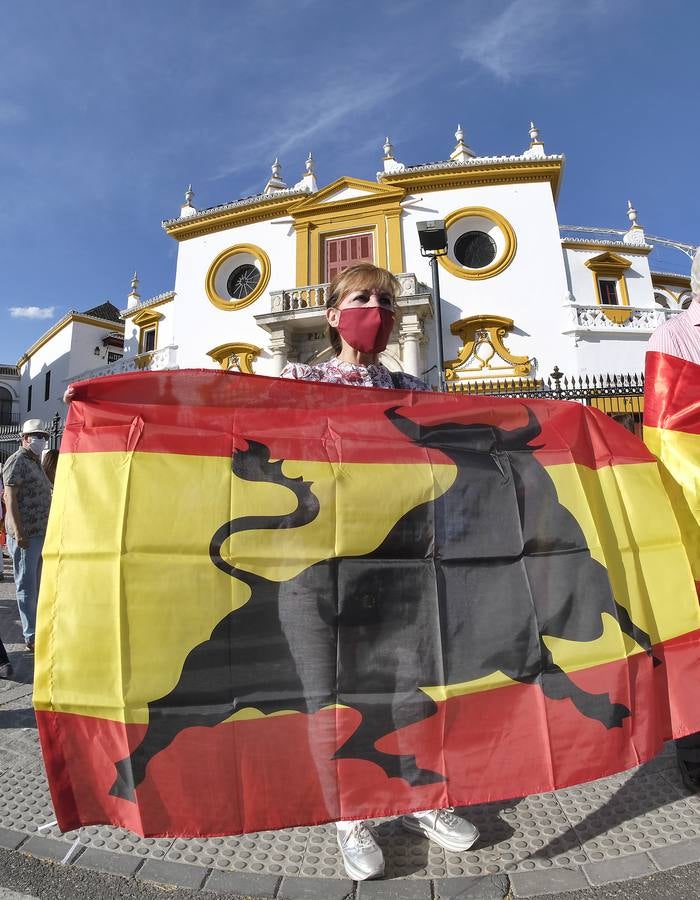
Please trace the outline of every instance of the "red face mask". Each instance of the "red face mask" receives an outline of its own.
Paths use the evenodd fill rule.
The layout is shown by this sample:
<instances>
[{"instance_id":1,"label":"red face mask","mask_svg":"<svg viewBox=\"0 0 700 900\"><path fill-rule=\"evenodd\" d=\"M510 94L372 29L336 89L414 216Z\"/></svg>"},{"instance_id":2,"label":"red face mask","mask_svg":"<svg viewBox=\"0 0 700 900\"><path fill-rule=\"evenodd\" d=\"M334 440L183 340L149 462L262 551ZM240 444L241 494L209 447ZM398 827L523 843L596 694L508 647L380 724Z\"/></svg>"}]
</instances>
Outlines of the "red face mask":
<instances>
[{"instance_id":1,"label":"red face mask","mask_svg":"<svg viewBox=\"0 0 700 900\"><path fill-rule=\"evenodd\" d=\"M379 307L352 307L341 309L337 329L345 341L353 348L364 353L379 353L386 348L394 323L394 315L393 310Z\"/></svg>"}]
</instances>

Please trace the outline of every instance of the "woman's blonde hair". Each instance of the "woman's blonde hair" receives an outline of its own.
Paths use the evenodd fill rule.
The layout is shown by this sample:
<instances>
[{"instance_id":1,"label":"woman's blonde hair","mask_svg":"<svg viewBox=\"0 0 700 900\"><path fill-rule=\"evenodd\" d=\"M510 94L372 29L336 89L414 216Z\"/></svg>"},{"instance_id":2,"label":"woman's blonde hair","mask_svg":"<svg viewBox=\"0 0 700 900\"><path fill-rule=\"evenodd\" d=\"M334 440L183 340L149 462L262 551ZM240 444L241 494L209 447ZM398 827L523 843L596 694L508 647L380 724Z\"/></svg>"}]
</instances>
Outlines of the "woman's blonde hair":
<instances>
[{"instance_id":1,"label":"woman's blonde hair","mask_svg":"<svg viewBox=\"0 0 700 900\"><path fill-rule=\"evenodd\" d=\"M393 306L397 296L401 293L401 284L395 276L387 270L369 263L359 263L348 268L337 274L329 285L326 301L326 309L335 308L349 292L360 290L369 290L374 289L381 293L386 293L391 296ZM339 332L329 324L327 330L331 345L337 355L343 350Z\"/></svg>"}]
</instances>

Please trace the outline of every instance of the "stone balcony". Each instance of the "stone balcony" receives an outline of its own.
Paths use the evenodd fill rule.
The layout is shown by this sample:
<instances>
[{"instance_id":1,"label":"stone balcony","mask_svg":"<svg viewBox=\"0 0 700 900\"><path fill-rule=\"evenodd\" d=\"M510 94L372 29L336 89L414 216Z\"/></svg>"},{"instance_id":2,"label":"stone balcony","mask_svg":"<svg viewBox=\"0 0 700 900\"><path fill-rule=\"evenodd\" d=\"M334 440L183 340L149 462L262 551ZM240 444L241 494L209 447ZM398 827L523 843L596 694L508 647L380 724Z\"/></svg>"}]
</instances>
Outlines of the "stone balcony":
<instances>
[{"instance_id":1,"label":"stone balcony","mask_svg":"<svg viewBox=\"0 0 700 900\"><path fill-rule=\"evenodd\" d=\"M679 314L680 310L671 310L660 307L631 307L616 305L589 305L567 304L565 310L569 322L562 331L566 334L582 335L586 333L600 333L618 334L622 332L650 335L658 326L671 317Z\"/></svg>"},{"instance_id":2,"label":"stone balcony","mask_svg":"<svg viewBox=\"0 0 700 900\"><path fill-rule=\"evenodd\" d=\"M256 315L256 323L270 335L268 346L274 360L275 374L279 374L288 360L307 361L317 358L327 345L325 311L329 283L319 283L270 292L270 312ZM422 346L425 342L424 319L433 317L431 290L412 273L403 273L396 276L401 285L401 292L397 300L398 313L393 340L395 358L400 358L405 371L418 375L422 369Z\"/></svg>"},{"instance_id":3,"label":"stone balcony","mask_svg":"<svg viewBox=\"0 0 700 900\"><path fill-rule=\"evenodd\" d=\"M132 356L125 356L109 365L94 369L90 369L66 379L66 384L98 377L136 371L154 371L178 368L177 361L177 345L168 345L160 349Z\"/></svg>"}]
</instances>

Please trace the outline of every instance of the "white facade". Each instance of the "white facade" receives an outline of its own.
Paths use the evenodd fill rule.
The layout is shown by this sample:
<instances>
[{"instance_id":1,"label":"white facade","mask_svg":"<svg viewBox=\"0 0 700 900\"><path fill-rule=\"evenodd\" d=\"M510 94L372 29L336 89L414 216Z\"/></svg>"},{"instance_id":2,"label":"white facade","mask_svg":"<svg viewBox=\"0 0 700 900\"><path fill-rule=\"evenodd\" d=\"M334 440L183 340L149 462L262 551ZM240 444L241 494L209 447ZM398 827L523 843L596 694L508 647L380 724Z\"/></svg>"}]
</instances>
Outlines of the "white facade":
<instances>
[{"instance_id":1,"label":"white facade","mask_svg":"<svg viewBox=\"0 0 700 900\"><path fill-rule=\"evenodd\" d=\"M35 342L18 361L19 379L19 406L21 419L38 418L48 423L55 414L64 415L66 410L62 398L68 383L80 376L103 368L110 359L121 358L123 352L122 343L123 324L119 322L116 308L107 303L85 313L71 312L65 316Z\"/></svg>"},{"instance_id":2,"label":"white facade","mask_svg":"<svg viewBox=\"0 0 700 900\"><path fill-rule=\"evenodd\" d=\"M449 381L488 383L510 378L546 379L556 366L569 375L643 371L644 350L651 332L666 318L676 314L688 299L689 279L650 271L651 244L647 243L635 210L628 204L629 228L610 241L563 237L555 206L565 166L563 156L547 155L536 128L530 127L530 146L518 156L478 157L466 144L460 127L455 148L445 162L411 167L399 163L387 138L383 168L375 183L347 177L318 189L310 154L301 181L288 189L277 160L262 194L198 212L192 204L193 194L189 189L179 217L163 223L166 233L179 242L174 290L142 301L135 280L123 316L125 359L94 374L130 369L220 367L277 376L288 360L307 362L327 357L323 303L335 253L370 260L400 275L403 288L395 330L383 360L390 368L408 371L436 383L437 348L429 260L421 255L416 224L426 220L445 220L450 250L439 266L445 371ZM64 353L69 358L57 379L70 378L91 368L87 338L74 339L74 326L45 353L33 353L29 377L41 380L43 366L56 366Z\"/></svg>"}]
</instances>

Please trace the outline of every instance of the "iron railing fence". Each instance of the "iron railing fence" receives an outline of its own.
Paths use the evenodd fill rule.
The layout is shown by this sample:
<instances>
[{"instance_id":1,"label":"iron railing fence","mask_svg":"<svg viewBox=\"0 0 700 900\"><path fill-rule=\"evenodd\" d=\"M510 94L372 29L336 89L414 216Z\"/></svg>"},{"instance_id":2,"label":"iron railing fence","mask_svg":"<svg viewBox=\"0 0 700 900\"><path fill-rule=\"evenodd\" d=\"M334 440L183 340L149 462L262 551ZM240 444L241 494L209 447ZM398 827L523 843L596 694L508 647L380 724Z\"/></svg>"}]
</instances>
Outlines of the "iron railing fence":
<instances>
[{"instance_id":1,"label":"iron railing fence","mask_svg":"<svg viewBox=\"0 0 700 900\"><path fill-rule=\"evenodd\" d=\"M641 437L644 405L644 374L606 374L567 377L556 365L547 380L517 379L507 379L499 381L475 381L447 382L448 391L473 396L491 396L521 398L569 400L596 408L615 419Z\"/></svg>"},{"instance_id":2,"label":"iron railing fence","mask_svg":"<svg viewBox=\"0 0 700 900\"><path fill-rule=\"evenodd\" d=\"M21 434L21 426L18 422L10 425L0 426L0 464L5 462L7 458L17 450L20 444ZM52 449L59 449L65 423L57 412L49 421L44 423L49 434L49 440L48 447Z\"/></svg>"}]
</instances>

